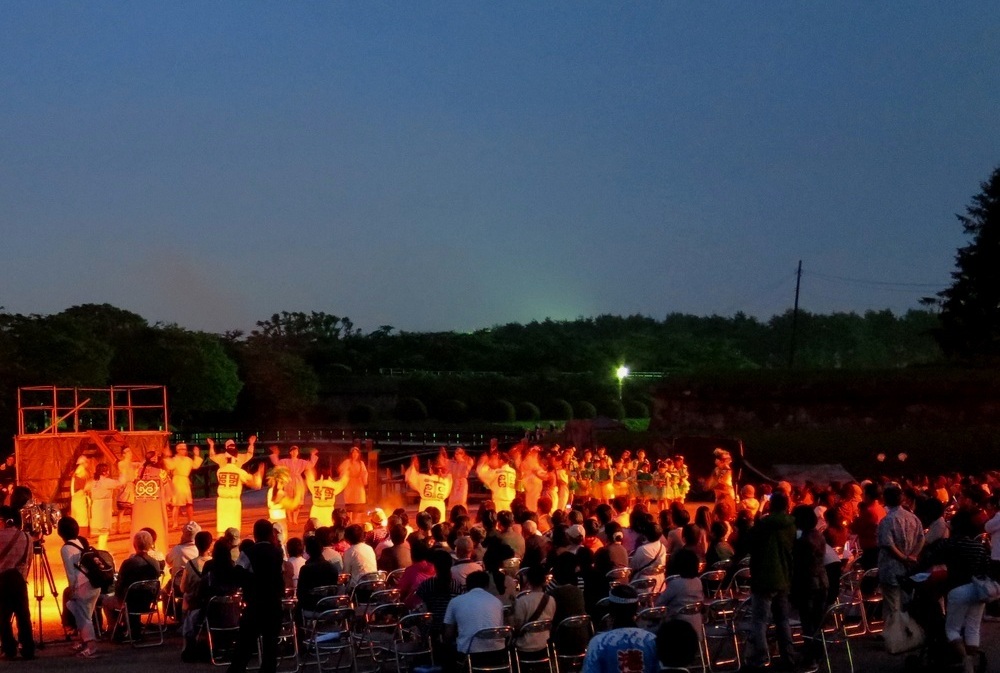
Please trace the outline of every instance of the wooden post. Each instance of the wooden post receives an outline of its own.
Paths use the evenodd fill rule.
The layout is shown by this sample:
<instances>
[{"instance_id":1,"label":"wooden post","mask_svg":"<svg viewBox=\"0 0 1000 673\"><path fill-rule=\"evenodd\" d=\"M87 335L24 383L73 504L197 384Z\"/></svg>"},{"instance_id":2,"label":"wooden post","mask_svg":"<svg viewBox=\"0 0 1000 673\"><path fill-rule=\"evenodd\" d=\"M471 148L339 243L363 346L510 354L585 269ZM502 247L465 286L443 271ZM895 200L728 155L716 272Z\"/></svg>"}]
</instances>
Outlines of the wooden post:
<instances>
[{"instance_id":1,"label":"wooden post","mask_svg":"<svg viewBox=\"0 0 1000 673\"><path fill-rule=\"evenodd\" d=\"M363 444L367 457L367 469L369 478L367 492L367 500L370 509L378 506L381 499L380 476L378 465L378 450L374 448L374 444L372 439L365 439Z\"/></svg>"}]
</instances>

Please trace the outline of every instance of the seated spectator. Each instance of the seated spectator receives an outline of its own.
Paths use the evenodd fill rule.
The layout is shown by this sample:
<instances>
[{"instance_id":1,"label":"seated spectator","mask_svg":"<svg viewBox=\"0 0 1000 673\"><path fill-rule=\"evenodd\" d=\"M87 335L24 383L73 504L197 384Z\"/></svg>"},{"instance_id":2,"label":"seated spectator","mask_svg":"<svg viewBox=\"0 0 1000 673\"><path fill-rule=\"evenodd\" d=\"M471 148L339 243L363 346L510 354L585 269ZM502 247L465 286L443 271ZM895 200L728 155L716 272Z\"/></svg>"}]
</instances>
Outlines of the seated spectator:
<instances>
[{"instance_id":1,"label":"seated spectator","mask_svg":"<svg viewBox=\"0 0 1000 673\"><path fill-rule=\"evenodd\" d=\"M659 661L662 666L674 668L690 668L698 655L700 646L698 632L687 622L680 620L665 620L661 624L656 636L656 643Z\"/></svg>"},{"instance_id":2,"label":"seated spectator","mask_svg":"<svg viewBox=\"0 0 1000 673\"><path fill-rule=\"evenodd\" d=\"M705 598L703 585L699 575L699 561L696 554L692 551L687 549L679 549L670 560L670 569L671 575L679 575L679 578L671 579L655 601L655 605L666 608L665 619L672 619L678 616L682 608L687 605L703 602ZM700 633L701 627L701 614L684 618Z\"/></svg>"},{"instance_id":3,"label":"seated spectator","mask_svg":"<svg viewBox=\"0 0 1000 673\"><path fill-rule=\"evenodd\" d=\"M453 597L447 605L443 621L445 638L447 642L455 641L457 650L462 653L495 651L503 648L503 642L479 641L473 644L473 636L480 630L503 626L503 606L497 598L486 591L489 576L481 570L470 574L467 579L468 592Z\"/></svg>"},{"instance_id":4,"label":"seated spectator","mask_svg":"<svg viewBox=\"0 0 1000 673\"><path fill-rule=\"evenodd\" d=\"M610 560L615 567L629 567L629 559L628 552L623 545L624 534L619 525L615 522L609 522L605 527L605 531L609 541L606 546Z\"/></svg>"},{"instance_id":5,"label":"seated spectator","mask_svg":"<svg viewBox=\"0 0 1000 673\"><path fill-rule=\"evenodd\" d=\"M417 608L421 602L416 592L422 582L434 576L434 567L429 558L430 550L414 533L408 538L407 543L410 547L412 562L406 569L397 583L397 587L400 591L400 600L412 610Z\"/></svg>"},{"instance_id":6,"label":"seated spectator","mask_svg":"<svg viewBox=\"0 0 1000 673\"><path fill-rule=\"evenodd\" d=\"M638 595L635 589L628 585L619 585L612 588L609 595L612 629L595 635L588 645L581 673L620 673L626 669L622 664L622 660L627 661L627 672L632 673L658 673L659 667L657 637L645 630L636 627L635 618L638 606Z\"/></svg>"},{"instance_id":7,"label":"seated spectator","mask_svg":"<svg viewBox=\"0 0 1000 673\"><path fill-rule=\"evenodd\" d=\"M317 602L322 596L316 594L314 590L319 587L338 585L339 574L336 568L323 558L321 543L316 535L305 538L304 549L307 556L304 564L300 568L296 587L297 607L298 611L305 616L310 616Z\"/></svg>"},{"instance_id":8,"label":"seated spectator","mask_svg":"<svg viewBox=\"0 0 1000 673\"><path fill-rule=\"evenodd\" d=\"M553 640L557 648L567 652L579 651L579 643L582 639L582 635L574 633L565 633L561 637L558 628L560 623L567 618L586 614L584 596L578 583L577 566L577 557L573 554L565 553L557 557L553 569L553 581L546 588L546 592L554 598L556 603L556 608L553 618Z\"/></svg>"},{"instance_id":9,"label":"seated spectator","mask_svg":"<svg viewBox=\"0 0 1000 673\"><path fill-rule=\"evenodd\" d=\"M514 557L513 549L494 538L493 543L489 545L484 558L483 566L489 577L487 591L501 600L503 604L510 604L517 592L517 585L516 580L503 572L503 562Z\"/></svg>"},{"instance_id":10,"label":"seated spectator","mask_svg":"<svg viewBox=\"0 0 1000 673\"><path fill-rule=\"evenodd\" d=\"M456 559L451 569L452 578L464 589L466 585L466 579L469 574L483 570L483 565L471 558L473 547L472 539L468 537L460 537L455 542L455 555Z\"/></svg>"},{"instance_id":11,"label":"seated spectator","mask_svg":"<svg viewBox=\"0 0 1000 673\"><path fill-rule=\"evenodd\" d=\"M184 569L180 587L183 597L182 609L185 614L192 608L192 604L197 594L206 564L211 558L209 553L213 542L212 534L207 531L199 531L194 538L194 542L199 555L188 562Z\"/></svg>"},{"instance_id":12,"label":"seated spectator","mask_svg":"<svg viewBox=\"0 0 1000 673\"><path fill-rule=\"evenodd\" d=\"M433 617L433 631L439 638L444 632L444 621L447 607L453 597L461 593L461 586L451 577L452 557L447 551L440 549L430 551L430 558L435 570L435 576L423 581L416 590L416 594L425 607L425 611L430 612Z\"/></svg>"},{"instance_id":13,"label":"seated spectator","mask_svg":"<svg viewBox=\"0 0 1000 673\"><path fill-rule=\"evenodd\" d=\"M283 562L282 571L286 590L290 591L294 593L297 585L300 571L305 563L303 539L296 537L289 539L286 545L287 559Z\"/></svg>"},{"instance_id":14,"label":"seated spectator","mask_svg":"<svg viewBox=\"0 0 1000 673\"><path fill-rule=\"evenodd\" d=\"M517 637L515 644L520 651L533 653L545 650L549 636L549 632L537 633L523 636L518 634L521 627L530 622L542 620L550 620L554 617L556 608L555 599L544 592L546 575L545 570L540 566L535 565L528 568L525 573L526 589L515 598L509 622Z\"/></svg>"},{"instance_id":15,"label":"seated spectator","mask_svg":"<svg viewBox=\"0 0 1000 673\"><path fill-rule=\"evenodd\" d=\"M211 558L204 563L198 585L190 600L191 609L186 613L181 632L186 642L182 651L182 659L186 661L195 661L197 649L196 639L204 619L204 609L212 597L232 595L239 591L244 582L246 569L234 562L228 540L232 538L222 537L213 544Z\"/></svg>"},{"instance_id":16,"label":"seated spectator","mask_svg":"<svg viewBox=\"0 0 1000 673\"><path fill-rule=\"evenodd\" d=\"M147 580L159 580L164 566L149 554L153 548L153 539L148 531L141 529L133 536L133 546L136 553L121 563L113 594L104 600L104 609L109 624L114 624L118 613L124 606L124 601L129 587L134 583ZM157 597L134 592L129 594L130 605L128 609L137 611L148 606ZM130 624L134 637L141 633L141 624L137 615Z\"/></svg>"},{"instance_id":17,"label":"seated spectator","mask_svg":"<svg viewBox=\"0 0 1000 673\"><path fill-rule=\"evenodd\" d=\"M382 553L378 560L378 568L387 572L408 568L412 563L412 551L409 543L406 539L406 528L400 523L395 523L389 527L389 539L391 544L383 549Z\"/></svg>"},{"instance_id":18,"label":"seated spectator","mask_svg":"<svg viewBox=\"0 0 1000 673\"><path fill-rule=\"evenodd\" d=\"M360 580L364 576L378 571L377 563L373 549L365 543L365 537L364 528L358 524L353 524L345 530L345 538L350 545L343 555L343 572L351 575L350 585L352 589Z\"/></svg>"},{"instance_id":19,"label":"seated spectator","mask_svg":"<svg viewBox=\"0 0 1000 673\"><path fill-rule=\"evenodd\" d=\"M630 561L630 566L632 570L632 579L649 578L656 580L654 591L661 590L664 579L664 575L667 556L666 547L663 543L659 526L649 521L642 531L644 538L649 541L638 546Z\"/></svg>"}]
</instances>

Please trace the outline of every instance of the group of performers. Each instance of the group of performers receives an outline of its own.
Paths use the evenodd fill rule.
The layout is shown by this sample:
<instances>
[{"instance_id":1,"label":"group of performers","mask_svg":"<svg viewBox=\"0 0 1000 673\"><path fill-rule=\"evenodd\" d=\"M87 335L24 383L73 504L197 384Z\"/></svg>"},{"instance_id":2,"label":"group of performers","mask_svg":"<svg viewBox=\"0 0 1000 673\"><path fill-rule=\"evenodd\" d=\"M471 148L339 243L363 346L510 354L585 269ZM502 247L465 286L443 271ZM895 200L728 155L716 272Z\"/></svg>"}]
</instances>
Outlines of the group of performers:
<instances>
[{"instance_id":1,"label":"group of performers","mask_svg":"<svg viewBox=\"0 0 1000 673\"><path fill-rule=\"evenodd\" d=\"M545 512L568 507L577 499L608 501L620 497L664 508L672 502L685 500L692 483L682 455L650 461L645 450L625 451L614 460L603 447L578 453L577 448L543 447L522 442L503 453L494 438L488 451L476 461L460 446L451 457L443 446L423 473L416 455L404 473L405 482L420 496L419 510L435 507L443 516L455 505L468 506L469 478L473 472L490 492L496 511L508 510L520 492L527 510ZM331 463L322 465L317 449L304 456L294 445L284 457L275 445L252 473L244 468L254 455L256 436L251 436L245 451L239 452L234 440L227 440L222 451L216 451L215 441L208 438L208 460L217 463L216 531L221 535L229 528L241 528L243 487L265 488L269 518L299 526L299 514L307 492L311 494L310 518L330 522L338 495L342 495L348 511L365 511L367 504L368 469L356 446L334 471ZM97 539L97 547L105 549L117 503L118 521L116 532L121 532L122 515L131 513L132 532L149 527L157 533L157 544L166 544L169 517L173 525L194 519L191 473L204 464L199 447L180 442L160 456L152 450L141 461L135 460L129 447L123 447L115 479L106 463L99 463L91 473L91 460L81 455L71 477L71 515ZM715 452L716 468L704 486L715 491L717 499L734 497L730 455L720 448Z\"/></svg>"}]
</instances>

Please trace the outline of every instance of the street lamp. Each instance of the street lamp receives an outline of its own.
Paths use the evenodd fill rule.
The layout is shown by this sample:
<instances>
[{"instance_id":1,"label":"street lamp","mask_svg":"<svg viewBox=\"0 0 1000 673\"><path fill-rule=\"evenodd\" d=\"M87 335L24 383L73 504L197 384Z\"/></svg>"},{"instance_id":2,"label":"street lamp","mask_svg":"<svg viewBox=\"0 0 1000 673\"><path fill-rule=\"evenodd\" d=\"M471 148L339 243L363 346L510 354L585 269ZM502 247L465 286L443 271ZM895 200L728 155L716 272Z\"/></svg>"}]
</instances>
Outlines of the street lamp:
<instances>
[{"instance_id":1,"label":"street lamp","mask_svg":"<svg viewBox=\"0 0 1000 673\"><path fill-rule=\"evenodd\" d=\"M629 369L626 365L622 365L617 368L615 373L618 380L619 401L623 400L622 399L623 380L629 375Z\"/></svg>"}]
</instances>

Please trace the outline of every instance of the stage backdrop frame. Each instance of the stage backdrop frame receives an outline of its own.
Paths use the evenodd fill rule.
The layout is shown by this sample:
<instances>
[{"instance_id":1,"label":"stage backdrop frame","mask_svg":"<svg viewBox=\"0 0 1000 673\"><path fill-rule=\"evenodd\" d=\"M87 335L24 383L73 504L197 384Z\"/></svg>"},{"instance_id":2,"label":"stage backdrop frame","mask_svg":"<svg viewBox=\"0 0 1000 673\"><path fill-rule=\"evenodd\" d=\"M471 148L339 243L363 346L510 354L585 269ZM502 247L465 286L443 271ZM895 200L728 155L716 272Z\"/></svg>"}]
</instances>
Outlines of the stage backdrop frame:
<instances>
[{"instance_id":1,"label":"stage backdrop frame","mask_svg":"<svg viewBox=\"0 0 1000 673\"><path fill-rule=\"evenodd\" d=\"M30 488L36 501L55 503L64 508L68 507L70 481L79 457L86 457L91 475L98 462L108 463L112 478L117 478L121 449L125 446L131 447L133 460L141 460L147 451L162 452L168 445L171 434L168 428L167 394L164 386L134 385L103 388L26 387L18 389L18 434L15 438L15 460L18 484Z\"/></svg>"}]
</instances>

